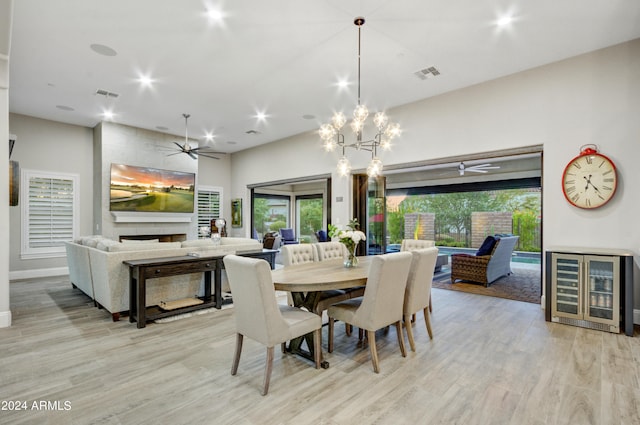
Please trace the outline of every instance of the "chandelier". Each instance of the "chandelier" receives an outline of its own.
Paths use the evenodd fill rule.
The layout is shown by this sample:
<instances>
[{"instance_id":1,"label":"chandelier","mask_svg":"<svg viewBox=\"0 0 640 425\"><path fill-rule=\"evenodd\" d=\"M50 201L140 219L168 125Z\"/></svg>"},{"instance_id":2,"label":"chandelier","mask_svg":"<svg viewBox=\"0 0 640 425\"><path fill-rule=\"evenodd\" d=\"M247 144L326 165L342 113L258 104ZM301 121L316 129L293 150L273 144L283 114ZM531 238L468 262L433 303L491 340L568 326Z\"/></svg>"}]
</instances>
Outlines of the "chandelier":
<instances>
[{"instance_id":1,"label":"chandelier","mask_svg":"<svg viewBox=\"0 0 640 425\"><path fill-rule=\"evenodd\" d=\"M346 155L346 148L352 148L371 152L372 159L367 169L367 173L371 178L380 175L383 167L382 161L377 157L378 147L388 151L391 145L391 140L400 134L400 126L396 123L389 123L388 118L384 112L378 112L374 114L373 122L376 129L376 133L372 140L363 140L363 132L369 112L366 106L361 104L360 89L361 51L361 28L365 21L364 17L355 17L354 22L358 29L358 104L354 111L350 126L355 136L355 142L346 142L342 129L348 121L342 112L335 113L330 124L323 124L319 130L319 134L323 141L323 145L326 151L332 151L337 147L342 149L342 156L338 162L338 171L341 176L347 176L351 170L351 165Z\"/></svg>"}]
</instances>

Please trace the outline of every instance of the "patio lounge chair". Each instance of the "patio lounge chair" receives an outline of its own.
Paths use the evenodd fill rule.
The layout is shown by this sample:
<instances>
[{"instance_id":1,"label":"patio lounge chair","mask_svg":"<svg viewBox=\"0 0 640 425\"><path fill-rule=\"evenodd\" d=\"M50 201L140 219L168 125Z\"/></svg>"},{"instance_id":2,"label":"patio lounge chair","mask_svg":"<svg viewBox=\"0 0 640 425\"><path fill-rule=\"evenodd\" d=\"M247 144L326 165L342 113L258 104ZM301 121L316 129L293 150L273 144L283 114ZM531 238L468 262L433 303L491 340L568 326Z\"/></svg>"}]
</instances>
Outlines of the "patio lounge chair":
<instances>
[{"instance_id":1,"label":"patio lounge chair","mask_svg":"<svg viewBox=\"0 0 640 425\"><path fill-rule=\"evenodd\" d=\"M489 236L475 255L465 254L451 254L451 283L453 284L457 279L470 281L484 284L488 287L493 282L501 277L512 273L510 266L511 257L519 236L495 237Z\"/></svg>"}]
</instances>

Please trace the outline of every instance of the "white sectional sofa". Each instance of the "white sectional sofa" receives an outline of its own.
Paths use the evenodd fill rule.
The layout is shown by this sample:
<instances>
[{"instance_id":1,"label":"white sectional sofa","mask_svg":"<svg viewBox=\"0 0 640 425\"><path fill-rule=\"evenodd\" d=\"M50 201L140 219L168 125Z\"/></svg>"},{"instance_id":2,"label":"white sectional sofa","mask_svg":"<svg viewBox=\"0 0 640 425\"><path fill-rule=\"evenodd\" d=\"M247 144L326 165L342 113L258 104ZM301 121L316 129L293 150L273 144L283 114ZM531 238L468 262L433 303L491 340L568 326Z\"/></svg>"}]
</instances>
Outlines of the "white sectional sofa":
<instances>
[{"instance_id":1,"label":"white sectional sofa","mask_svg":"<svg viewBox=\"0 0 640 425\"><path fill-rule=\"evenodd\" d=\"M72 284L93 299L95 303L111 313L114 321L119 320L120 314L129 310L129 271L122 261L140 259L182 256L192 252L198 252L202 255L213 255L234 253L238 251L263 249L258 241L247 238L221 238L221 244L217 247L208 239L179 242L137 241L128 241L118 242L98 236L82 237L74 242L66 242L66 249L70 280ZM147 306L156 305L161 301L169 301L203 294L202 273L192 274L153 279L147 287Z\"/></svg>"}]
</instances>

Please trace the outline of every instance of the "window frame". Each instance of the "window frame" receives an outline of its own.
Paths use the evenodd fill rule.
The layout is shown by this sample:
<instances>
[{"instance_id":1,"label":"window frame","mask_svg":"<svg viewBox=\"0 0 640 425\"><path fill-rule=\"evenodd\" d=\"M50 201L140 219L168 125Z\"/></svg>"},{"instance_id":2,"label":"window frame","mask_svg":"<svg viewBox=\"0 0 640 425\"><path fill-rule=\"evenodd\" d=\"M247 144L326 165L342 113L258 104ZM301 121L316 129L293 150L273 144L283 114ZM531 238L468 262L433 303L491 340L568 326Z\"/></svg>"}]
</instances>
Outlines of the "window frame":
<instances>
[{"instance_id":1,"label":"window frame","mask_svg":"<svg viewBox=\"0 0 640 425\"><path fill-rule=\"evenodd\" d=\"M21 188L20 192L21 214L21 242L20 259L34 259L62 257L66 256L66 251L64 243L45 247L31 247L31 227L29 218L31 210L36 207L31 205L31 196L30 183L33 178L70 181L73 194L69 197L72 203L71 222L71 233L68 239L63 239L70 242L78 238L79 234L80 218L80 178L79 174L73 173L66 173L36 170L26 169L21 169ZM52 225L49 230L50 234L54 233ZM54 211L51 207L49 211Z\"/></svg>"},{"instance_id":2,"label":"window frame","mask_svg":"<svg viewBox=\"0 0 640 425\"><path fill-rule=\"evenodd\" d=\"M223 188L218 186L209 186L206 185L202 186L197 186L196 191L196 204L195 208L196 218L196 223L198 234L200 236L200 219L201 215L200 206L200 193L205 192L210 194L213 193L217 193L219 198L218 215L214 217L213 216L210 218L224 218ZM210 219L209 219L205 227L210 227Z\"/></svg>"}]
</instances>

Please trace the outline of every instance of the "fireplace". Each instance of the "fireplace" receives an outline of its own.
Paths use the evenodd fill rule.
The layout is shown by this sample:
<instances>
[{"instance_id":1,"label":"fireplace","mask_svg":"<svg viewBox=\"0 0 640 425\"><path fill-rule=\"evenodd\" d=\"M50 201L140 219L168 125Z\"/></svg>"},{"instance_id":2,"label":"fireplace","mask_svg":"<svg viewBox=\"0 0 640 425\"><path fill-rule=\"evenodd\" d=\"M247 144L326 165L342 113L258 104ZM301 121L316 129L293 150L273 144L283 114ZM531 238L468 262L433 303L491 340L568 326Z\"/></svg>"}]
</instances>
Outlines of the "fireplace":
<instances>
[{"instance_id":1,"label":"fireplace","mask_svg":"<svg viewBox=\"0 0 640 425\"><path fill-rule=\"evenodd\" d=\"M186 240L187 238L185 233L178 233L178 234L144 235L119 235L119 242L125 239L132 240L150 240L157 239L161 242L181 242Z\"/></svg>"}]
</instances>

